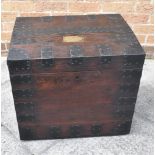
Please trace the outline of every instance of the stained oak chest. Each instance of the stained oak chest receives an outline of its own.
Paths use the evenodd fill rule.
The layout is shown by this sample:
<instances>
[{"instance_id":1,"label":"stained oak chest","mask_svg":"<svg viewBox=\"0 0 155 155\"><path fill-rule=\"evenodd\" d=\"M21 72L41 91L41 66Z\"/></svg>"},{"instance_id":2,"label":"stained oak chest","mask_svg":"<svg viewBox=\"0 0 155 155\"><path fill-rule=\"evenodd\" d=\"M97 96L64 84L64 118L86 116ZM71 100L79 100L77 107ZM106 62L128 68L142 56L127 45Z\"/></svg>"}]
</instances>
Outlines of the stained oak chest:
<instances>
[{"instance_id":1,"label":"stained oak chest","mask_svg":"<svg viewBox=\"0 0 155 155\"><path fill-rule=\"evenodd\" d=\"M15 24L12 36L7 62L9 70L15 107L19 129L20 137L23 140L48 139L65 138L82 137L116 135L129 134L131 126L142 70L145 57L145 53L130 28L121 16L117 14L113 15L108 14L106 15L68 16L38 17L27 17L17 18Z\"/></svg>"}]
</instances>

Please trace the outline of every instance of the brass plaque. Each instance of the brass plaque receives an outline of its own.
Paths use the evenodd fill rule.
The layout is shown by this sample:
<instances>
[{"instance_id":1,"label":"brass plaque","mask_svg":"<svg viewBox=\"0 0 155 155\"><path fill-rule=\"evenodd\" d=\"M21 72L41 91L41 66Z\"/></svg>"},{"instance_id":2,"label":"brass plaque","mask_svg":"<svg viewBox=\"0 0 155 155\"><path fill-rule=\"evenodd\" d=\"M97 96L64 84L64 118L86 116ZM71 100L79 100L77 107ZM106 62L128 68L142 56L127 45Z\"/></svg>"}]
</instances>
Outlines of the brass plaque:
<instances>
[{"instance_id":1,"label":"brass plaque","mask_svg":"<svg viewBox=\"0 0 155 155\"><path fill-rule=\"evenodd\" d=\"M80 36L63 36L63 42L83 42L84 41L84 37Z\"/></svg>"}]
</instances>

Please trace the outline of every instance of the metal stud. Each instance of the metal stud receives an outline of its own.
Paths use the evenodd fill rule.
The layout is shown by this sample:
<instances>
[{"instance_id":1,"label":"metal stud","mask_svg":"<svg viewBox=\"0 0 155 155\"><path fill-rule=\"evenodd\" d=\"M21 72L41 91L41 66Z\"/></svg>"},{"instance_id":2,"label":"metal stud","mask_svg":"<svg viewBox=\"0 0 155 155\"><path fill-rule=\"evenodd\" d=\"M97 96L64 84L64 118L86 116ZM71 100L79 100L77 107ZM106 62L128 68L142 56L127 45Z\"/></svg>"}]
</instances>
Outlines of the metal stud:
<instances>
[{"instance_id":1,"label":"metal stud","mask_svg":"<svg viewBox=\"0 0 155 155\"><path fill-rule=\"evenodd\" d=\"M115 134L122 134L129 133L131 125L131 121L130 120L122 123L120 123L114 127L113 126L112 133Z\"/></svg>"},{"instance_id":2,"label":"metal stud","mask_svg":"<svg viewBox=\"0 0 155 155\"><path fill-rule=\"evenodd\" d=\"M124 118L132 118L134 110L134 109L128 111L124 110L115 109L114 113L115 117ZM118 108L120 108L119 106Z\"/></svg>"},{"instance_id":3,"label":"metal stud","mask_svg":"<svg viewBox=\"0 0 155 155\"><path fill-rule=\"evenodd\" d=\"M101 57L101 63L104 64L110 64L112 59L110 56L105 56L107 57Z\"/></svg>"},{"instance_id":4,"label":"metal stud","mask_svg":"<svg viewBox=\"0 0 155 155\"><path fill-rule=\"evenodd\" d=\"M43 20L41 21L46 22L50 22L54 19L53 18L52 16L45 16L40 18Z\"/></svg>"},{"instance_id":5,"label":"metal stud","mask_svg":"<svg viewBox=\"0 0 155 155\"><path fill-rule=\"evenodd\" d=\"M51 67L54 63L52 49L51 47L45 47L41 49L41 65L43 68L47 68Z\"/></svg>"},{"instance_id":6,"label":"metal stud","mask_svg":"<svg viewBox=\"0 0 155 155\"><path fill-rule=\"evenodd\" d=\"M34 111L35 107L34 109L35 106L33 102L15 102L15 105L17 113L23 112L34 113Z\"/></svg>"},{"instance_id":7,"label":"metal stud","mask_svg":"<svg viewBox=\"0 0 155 155\"><path fill-rule=\"evenodd\" d=\"M135 105L136 99L135 97L119 97L118 101L118 105Z\"/></svg>"},{"instance_id":8,"label":"metal stud","mask_svg":"<svg viewBox=\"0 0 155 155\"><path fill-rule=\"evenodd\" d=\"M23 127L19 126L20 138L22 140L31 140L35 139L35 133L34 129L29 128L27 127Z\"/></svg>"},{"instance_id":9,"label":"metal stud","mask_svg":"<svg viewBox=\"0 0 155 155\"><path fill-rule=\"evenodd\" d=\"M98 124L94 125L91 126L91 131L92 135L96 136L100 136L102 133L102 125Z\"/></svg>"},{"instance_id":10,"label":"metal stud","mask_svg":"<svg viewBox=\"0 0 155 155\"><path fill-rule=\"evenodd\" d=\"M76 45L72 46L70 48L70 53L71 59L70 64L73 65L82 65L83 63L83 51L82 53L83 50L80 46Z\"/></svg>"},{"instance_id":11,"label":"metal stud","mask_svg":"<svg viewBox=\"0 0 155 155\"><path fill-rule=\"evenodd\" d=\"M52 126L54 127L50 127L49 132L49 136L52 138L60 138L61 134L61 128L57 126Z\"/></svg>"},{"instance_id":12,"label":"metal stud","mask_svg":"<svg viewBox=\"0 0 155 155\"><path fill-rule=\"evenodd\" d=\"M17 120L20 122L27 122L28 121L29 122L33 122L35 119L35 115L33 114L17 114Z\"/></svg>"},{"instance_id":13,"label":"metal stud","mask_svg":"<svg viewBox=\"0 0 155 155\"><path fill-rule=\"evenodd\" d=\"M99 52L101 57L107 56L108 57L109 55L109 58L111 54L112 56L112 51L111 47L108 47L110 46L103 44L105 45L100 44L102 45L97 45L96 47Z\"/></svg>"},{"instance_id":14,"label":"metal stud","mask_svg":"<svg viewBox=\"0 0 155 155\"><path fill-rule=\"evenodd\" d=\"M24 98L28 97L32 97L34 93L34 90L32 89L25 89L21 90L13 90L13 94L14 98L20 98L24 97Z\"/></svg>"},{"instance_id":15,"label":"metal stud","mask_svg":"<svg viewBox=\"0 0 155 155\"><path fill-rule=\"evenodd\" d=\"M69 130L71 130L69 132L71 137L79 137L81 135L82 131L82 127L79 125L73 125L75 126L71 126Z\"/></svg>"},{"instance_id":16,"label":"metal stud","mask_svg":"<svg viewBox=\"0 0 155 155\"><path fill-rule=\"evenodd\" d=\"M96 15L87 15L88 20L95 20L96 19Z\"/></svg>"}]
</instances>

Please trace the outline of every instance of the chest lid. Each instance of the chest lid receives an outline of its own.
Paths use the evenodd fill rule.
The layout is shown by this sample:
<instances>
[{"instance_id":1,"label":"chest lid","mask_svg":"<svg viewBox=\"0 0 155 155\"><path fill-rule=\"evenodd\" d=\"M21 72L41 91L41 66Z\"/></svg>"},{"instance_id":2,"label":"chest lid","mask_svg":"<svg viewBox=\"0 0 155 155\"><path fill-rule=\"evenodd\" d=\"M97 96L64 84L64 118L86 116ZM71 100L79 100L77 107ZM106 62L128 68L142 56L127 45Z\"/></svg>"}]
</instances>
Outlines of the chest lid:
<instances>
[{"instance_id":1,"label":"chest lid","mask_svg":"<svg viewBox=\"0 0 155 155\"><path fill-rule=\"evenodd\" d=\"M34 60L41 60L45 66L53 63L53 59L71 59L75 57L81 58L86 57L92 57L117 56L128 55L126 56L135 55L144 55L144 52L132 31L123 18L118 14L107 14L105 15L92 15L70 16L56 16L34 17L20 17L16 18L15 26L14 26L8 58L8 62L24 60L28 62ZM50 63L45 60L50 59ZM26 67L29 68L29 65Z\"/></svg>"},{"instance_id":2,"label":"chest lid","mask_svg":"<svg viewBox=\"0 0 155 155\"><path fill-rule=\"evenodd\" d=\"M103 60L101 64L106 64L110 62L112 57L133 56L130 58L137 57L136 61L141 61L140 65L136 67L142 67L144 56L144 52L134 34L121 15L117 14L107 14L105 15L92 15L70 16L57 16L35 17L20 17L16 18L15 26L14 26L8 58L7 60L10 72L14 73L27 72L33 73L37 72L44 72L43 68L48 68L47 72L64 71L71 71L77 69L81 70L81 68L89 69L93 67L100 66L100 63L98 62L98 58ZM82 65L83 58L90 60ZM111 68L117 68L114 62ZM40 71L40 61L43 69ZM49 68L55 64L52 69ZM70 63L68 65L65 60ZM71 64L71 65L75 67L68 66ZM141 59L138 58L140 55ZM104 59L101 58L107 57ZM90 62L94 61L94 63Z\"/></svg>"}]
</instances>

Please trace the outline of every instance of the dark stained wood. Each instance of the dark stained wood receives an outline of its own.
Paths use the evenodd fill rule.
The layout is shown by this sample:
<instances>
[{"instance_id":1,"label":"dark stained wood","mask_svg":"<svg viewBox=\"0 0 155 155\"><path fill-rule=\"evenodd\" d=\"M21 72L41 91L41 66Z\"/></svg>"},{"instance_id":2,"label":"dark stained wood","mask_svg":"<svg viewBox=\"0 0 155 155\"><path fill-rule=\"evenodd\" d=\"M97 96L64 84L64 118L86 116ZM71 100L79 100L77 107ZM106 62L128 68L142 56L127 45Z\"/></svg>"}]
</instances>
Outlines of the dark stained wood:
<instances>
[{"instance_id":1,"label":"dark stained wood","mask_svg":"<svg viewBox=\"0 0 155 155\"><path fill-rule=\"evenodd\" d=\"M68 138L117 135L128 134L130 131L132 120L144 62L145 54L137 39L130 28L121 16L117 14L113 15L107 15L68 16L42 17L27 17L17 18L13 32L7 62L9 70L12 89L19 128L20 136L21 140L53 139L62 138Z\"/></svg>"},{"instance_id":2,"label":"dark stained wood","mask_svg":"<svg viewBox=\"0 0 155 155\"><path fill-rule=\"evenodd\" d=\"M126 119L120 120L115 120L115 119L112 121L102 121L102 125L100 122L91 122L91 123L87 122L82 123L78 126L82 126L82 129L79 137L83 137L104 136L121 135L126 134L130 132L131 122L131 120L124 120ZM55 126L43 125L21 125L19 126L19 130L22 134L20 136L21 140L27 140L46 139L56 139L61 137L62 138L74 138L77 136L72 136L70 133L70 125L66 124L57 125L59 126L57 127L60 128L60 133L58 137L54 137L56 136L50 134L50 129ZM93 132L92 131L92 125L93 123L93 126L97 126L99 123L101 127L101 130L97 130L97 133ZM77 123L75 123L71 125L73 125L77 126Z\"/></svg>"},{"instance_id":3,"label":"dark stained wood","mask_svg":"<svg viewBox=\"0 0 155 155\"><path fill-rule=\"evenodd\" d=\"M134 84L139 83L139 80L141 76L142 70L140 69L117 70L105 69L99 69L101 70L74 72L66 72L54 73L50 74L48 73L36 74L30 75L32 74L19 74L11 75L12 89L23 89L21 88L27 89L33 87L33 89L42 90L49 90L47 89L53 90L61 88L61 89L65 89L76 86L90 84L91 82L96 84L98 81L99 85L106 86L112 85L129 84Z\"/></svg>"}]
</instances>

